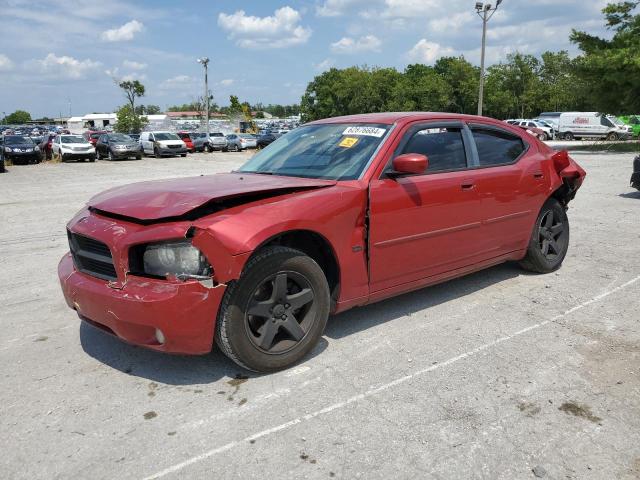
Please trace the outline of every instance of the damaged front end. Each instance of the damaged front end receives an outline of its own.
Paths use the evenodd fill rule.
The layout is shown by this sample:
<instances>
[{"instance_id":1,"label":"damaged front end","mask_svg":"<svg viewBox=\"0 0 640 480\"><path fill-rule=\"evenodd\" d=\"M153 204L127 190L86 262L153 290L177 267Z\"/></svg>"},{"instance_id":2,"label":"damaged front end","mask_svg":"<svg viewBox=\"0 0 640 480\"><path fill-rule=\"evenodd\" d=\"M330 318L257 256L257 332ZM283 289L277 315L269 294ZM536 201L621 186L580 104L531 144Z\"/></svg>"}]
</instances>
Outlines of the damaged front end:
<instances>
[{"instance_id":1,"label":"damaged front end","mask_svg":"<svg viewBox=\"0 0 640 480\"><path fill-rule=\"evenodd\" d=\"M194 227L187 221L143 225L111 218L84 209L68 225L70 252L62 258L58 268L60 280L67 304L84 320L130 343L170 353L201 354L211 351L216 317L228 281L238 277L246 259L244 255L231 255L208 231Z\"/></svg>"}]
</instances>

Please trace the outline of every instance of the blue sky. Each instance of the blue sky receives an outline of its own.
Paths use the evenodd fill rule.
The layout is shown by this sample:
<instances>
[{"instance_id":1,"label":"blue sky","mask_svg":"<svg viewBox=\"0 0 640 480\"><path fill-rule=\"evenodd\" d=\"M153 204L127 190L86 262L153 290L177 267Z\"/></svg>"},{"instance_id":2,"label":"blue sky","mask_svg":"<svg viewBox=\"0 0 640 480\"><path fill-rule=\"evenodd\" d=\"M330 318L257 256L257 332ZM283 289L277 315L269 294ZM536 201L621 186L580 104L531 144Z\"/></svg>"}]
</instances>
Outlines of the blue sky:
<instances>
[{"instance_id":1,"label":"blue sky","mask_svg":"<svg viewBox=\"0 0 640 480\"><path fill-rule=\"evenodd\" d=\"M309 80L331 66L344 67L353 65L390 66L402 69L408 64L418 62L430 64L441 55L461 55L478 64L481 22L474 12L474 0L257 0L240 2L228 0L110 0L0 0L0 113L24 108L35 116L69 114L69 101L73 115L110 111L125 101L113 80L139 78L148 90L142 103L157 104L162 107L189 102L203 91L203 71L196 58L210 56L210 86L218 104L228 104L229 94L238 95L242 101L270 103L297 103ZM575 55L576 51L567 38L572 26L606 36L601 11L607 0L505 0L490 24L487 56L489 63L496 63L515 50L535 54L548 50L566 49Z\"/></svg>"}]
</instances>

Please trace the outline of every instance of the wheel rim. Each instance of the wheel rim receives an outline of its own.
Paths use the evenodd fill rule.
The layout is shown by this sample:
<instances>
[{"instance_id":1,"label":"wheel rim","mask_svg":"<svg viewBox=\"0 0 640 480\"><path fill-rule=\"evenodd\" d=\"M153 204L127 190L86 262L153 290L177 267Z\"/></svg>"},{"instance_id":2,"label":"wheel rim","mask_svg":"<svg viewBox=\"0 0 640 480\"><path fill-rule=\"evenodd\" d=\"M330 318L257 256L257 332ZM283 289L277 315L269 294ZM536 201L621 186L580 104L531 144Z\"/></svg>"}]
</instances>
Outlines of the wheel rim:
<instances>
[{"instance_id":1,"label":"wheel rim","mask_svg":"<svg viewBox=\"0 0 640 480\"><path fill-rule=\"evenodd\" d=\"M542 216L538 230L538 245L542 254L547 260L552 261L558 258L563 252L565 248L565 237L566 227L554 210L549 210Z\"/></svg>"},{"instance_id":2,"label":"wheel rim","mask_svg":"<svg viewBox=\"0 0 640 480\"><path fill-rule=\"evenodd\" d=\"M316 306L314 290L309 280L303 275L297 272L288 271L275 274L262 281L249 298L245 311L245 328L251 343L260 351L269 354L282 354L291 350L304 339L316 320Z\"/></svg>"}]
</instances>

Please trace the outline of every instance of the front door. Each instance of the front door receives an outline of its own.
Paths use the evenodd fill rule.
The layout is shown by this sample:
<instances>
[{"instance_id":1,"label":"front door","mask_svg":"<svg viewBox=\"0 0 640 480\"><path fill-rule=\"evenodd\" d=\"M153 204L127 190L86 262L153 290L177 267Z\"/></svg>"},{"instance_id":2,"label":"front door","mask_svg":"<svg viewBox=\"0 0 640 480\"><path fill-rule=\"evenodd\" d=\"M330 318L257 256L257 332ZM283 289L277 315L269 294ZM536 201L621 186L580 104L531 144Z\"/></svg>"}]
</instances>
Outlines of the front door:
<instances>
[{"instance_id":1,"label":"front door","mask_svg":"<svg viewBox=\"0 0 640 480\"><path fill-rule=\"evenodd\" d=\"M471 169L471 134L466 126L458 122L442 124L421 124L408 128L393 156L405 153L423 153L429 158L429 166L424 174L390 178L384 174L370 183L369 241L370 255L370 292L377 292L467 266L486 258L487 245L482 235L482 211L476 183L477 171Z\"/></svg>"}]
</instances>

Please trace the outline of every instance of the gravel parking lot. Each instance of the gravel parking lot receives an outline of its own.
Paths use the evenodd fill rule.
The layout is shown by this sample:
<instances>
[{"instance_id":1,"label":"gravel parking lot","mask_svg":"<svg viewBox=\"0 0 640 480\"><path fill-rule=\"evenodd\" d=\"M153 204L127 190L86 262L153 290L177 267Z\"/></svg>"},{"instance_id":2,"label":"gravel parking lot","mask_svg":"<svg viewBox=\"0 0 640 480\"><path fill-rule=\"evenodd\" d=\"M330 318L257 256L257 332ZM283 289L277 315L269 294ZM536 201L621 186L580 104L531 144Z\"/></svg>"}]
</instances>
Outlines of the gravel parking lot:
<instances>
[{"instance_id":1,"label":"gravel parking lot","mask_svg":"<svg viewBox=\"0 0 640 480\"><path fill-rule=\"evenodd\" d=\"M572 154L589 174L570 210L571 246L563 268L553 275L531 275L510 264L333 317L322 341L311 357L291 370L269 375L248 375L217 351L202 357L167 356L132 347L81 323L62 298L56 272L57 261L68 250L64 225L91 195L110 187L139 180L206 174L236 168L251 154L217 153L137 161L55 164L14 167L0 178L1 244L0 343L0 452L1 478L239 478L399 478L586 479L640 479L640 193L629 188L633 154Z\"/></svg>"}]
</instances>

